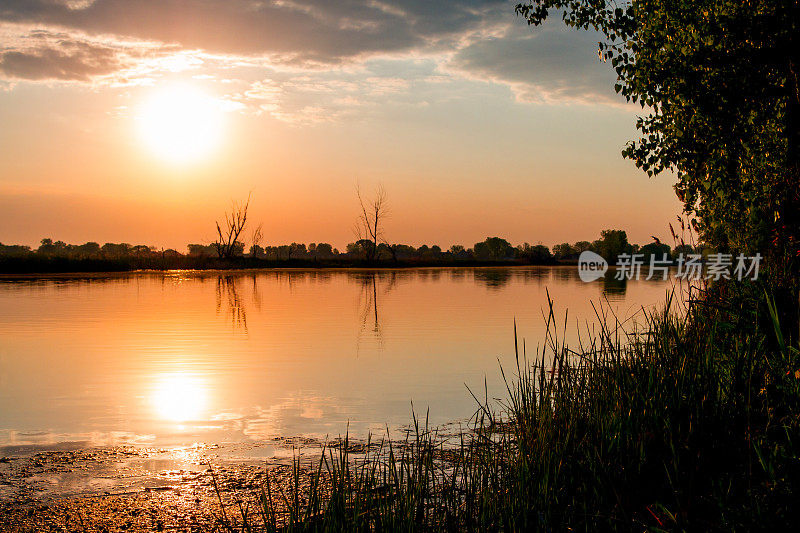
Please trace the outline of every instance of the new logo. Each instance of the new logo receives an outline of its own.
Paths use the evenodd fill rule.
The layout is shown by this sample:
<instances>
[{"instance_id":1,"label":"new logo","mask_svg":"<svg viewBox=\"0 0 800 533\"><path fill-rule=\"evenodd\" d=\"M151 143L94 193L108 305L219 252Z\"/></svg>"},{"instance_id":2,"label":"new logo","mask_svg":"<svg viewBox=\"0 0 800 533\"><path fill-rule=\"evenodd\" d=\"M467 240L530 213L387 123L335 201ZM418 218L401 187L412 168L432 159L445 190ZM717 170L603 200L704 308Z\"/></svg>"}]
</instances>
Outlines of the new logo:
<instances>
[{"instance_id":1,"label":"new logo","mask_svg":"<svg viewBox=\"0 0 800 533\"><path fill-rule=\"evenodd\" d=\"M580 254L578 264L579 275L581 280L585 282L591 282L603 277L608 269L608 263L603 257L591 251L586 250Z\"/></svg>"}]
</instances>

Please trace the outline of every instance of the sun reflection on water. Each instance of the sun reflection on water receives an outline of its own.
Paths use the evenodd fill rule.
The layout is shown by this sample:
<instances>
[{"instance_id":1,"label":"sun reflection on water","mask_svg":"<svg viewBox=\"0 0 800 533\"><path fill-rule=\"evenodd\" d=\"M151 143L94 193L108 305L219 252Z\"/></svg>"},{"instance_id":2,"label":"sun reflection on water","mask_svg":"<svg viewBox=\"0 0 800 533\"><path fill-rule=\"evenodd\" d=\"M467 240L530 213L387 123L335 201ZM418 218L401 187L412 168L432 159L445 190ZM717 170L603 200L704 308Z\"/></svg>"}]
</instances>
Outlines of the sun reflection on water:
<instances>
[{"instance_id":1,"label":"sun reflection on water","mask_svg":"<svg viewBox=\"0 0 800 533\"><path fill-rule=\"evenodd\" d=\"M205 411L208 399L206 387L203 380L190 374L180 373L167 373L159 376L155 384L152 397L154 407L161 418L175 422L183 422L199 419L201 414Z\"/></svg>"}]
</instances>

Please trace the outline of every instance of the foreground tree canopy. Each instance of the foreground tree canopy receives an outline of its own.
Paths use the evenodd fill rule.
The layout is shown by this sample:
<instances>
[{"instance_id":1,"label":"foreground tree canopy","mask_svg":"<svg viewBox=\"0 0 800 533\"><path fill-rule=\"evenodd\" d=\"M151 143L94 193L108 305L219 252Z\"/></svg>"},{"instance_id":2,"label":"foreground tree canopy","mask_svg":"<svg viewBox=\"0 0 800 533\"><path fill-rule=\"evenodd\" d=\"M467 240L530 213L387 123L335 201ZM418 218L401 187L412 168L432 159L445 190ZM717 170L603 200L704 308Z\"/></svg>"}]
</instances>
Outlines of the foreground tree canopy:
<instances>
[{"instance_id":1,"label":"foreground tree canopy","mask_svg":"<svg viewBox=\"0 0 800 533\"><path fill-rule=\"evenodd\" d=\"M628 144L623 153L651 176L670 170L677 175L676 191L687 212L696 217L701 238L722 251L761 252L770 257L776 271L789 272L796 280L800 234L800 180L798 168L798 73L798 0L641 0L626 2L599 0L535 0L515 8L532 25L540 25L550 15L560 16L567 25L582 29L594 28L605 37L599 44L599 56L613 67L618 77L615 89L629 101L639 103L647 114L636 121L641 138Z\"/></svg>"}]
</instances>

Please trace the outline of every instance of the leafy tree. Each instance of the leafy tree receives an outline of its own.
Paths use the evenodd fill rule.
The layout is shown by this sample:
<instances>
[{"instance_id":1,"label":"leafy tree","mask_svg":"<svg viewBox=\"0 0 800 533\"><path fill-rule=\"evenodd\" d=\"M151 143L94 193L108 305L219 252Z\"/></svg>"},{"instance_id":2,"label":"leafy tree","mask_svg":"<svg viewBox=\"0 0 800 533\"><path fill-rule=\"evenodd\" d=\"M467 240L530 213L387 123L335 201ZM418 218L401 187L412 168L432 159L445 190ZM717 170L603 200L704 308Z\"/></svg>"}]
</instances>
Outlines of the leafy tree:
<instances>
[{"instance_id":1,"label":"leafy tree","mask_svg":"<svg viewBox=\"0 0 800 533\"><path fill-rule=\"evenodd\" d=\"M683 243L685 244L680 244L675 247L672 252L674 259L677 259L681 254L684 256L696 253L694 249L691 245Z\"/></svg>"},{"instance_id":2,"label":"leafy tree","mask_svg":"<svg viewBox=\"0 0 800 533\"><path fill-rule=\"evenodd\" d=\"M549 248L541 244L531 245L527 242L516 247L516 254L518 259L522 259L528 262L536 264L547 263L551 262L553 258Z\"/></svg>"},{"instance_id":3,"label":"leafy tree","mask_svg":"<svg viewBox=\"0 0 800 533\"><path fill-rule=\"evenodd\" d=\"M537 264L542 263L548 263L552 261L553 257L549 248L541 244L531 245L527 242L516 247L516 252L517 258L526 260L526 261Z\"/></svg>"},{"instance_id":4,"label":"leafy tree","mask_svg":"<svg viewBox=\"0 0 800 533\"><path fill-rule=\"evenodd\" d=\"M487 260L501 260L509 257L513 257L514 249L507 240L497 237L488 237L485 241L475 244L474 249L474 254L478 259Z\"/></svg>"},{"instance_id":5,"label":"leafy tree","mask_svg":"<svg viewBox=\"0 0 800 533\"><path fill-rule=\"evenodd\" d=\"M100 252L100 245L95 242L88 242L82 245L75 246L75 252L79 255L85 257L98 255Z\"/></svg>"},{"instance_id":6,"label":"leafy tree","mask_svg":"<svg viewBox=\"0 0 800 533\"><path fill-rule=\"evenodd\" d=\"M322 257L329 257L332 253L332 248L330 244L322 243L310 243L307 248L309 255L316 260L317 258Z\"/></svg>"},{"instance_id":7,"label":"leafy tree","mask_svg":"<svg viewBox=\"0 0 800 533\"><path fill-rule=\"evenodd\" d=\"M583 252L591 249L591 243L588 241L577 241L573 246L574 252L578 255Z\"/></svg>"},{"instance_id":8,"label":"leafy tree","mask_svg":"<svg viewBox=\"0 0 800 533\"><path fill-rule=\"evenodd\" d=\"M790 272L790 280L797 280L800 237L800 91L797 84L800 71L800 8L797 1L751 0L637 0L621 3L610 0L534 0L515 8L531 25L540 25L549 15L557 12L568 26L599 31L603 38L599 45L600 57L612 65L618 77L614 88L629 101L638 103L648 112L635 122L641 138L628 144L623 153L651 176L670 170L678 177L675 189L687 212L697 217L701 238L723 251L762 252L769 257L773 272Z\"/></svg>"},{"instance_id":9,"label":"leafy tree","mask_svg":"<svg viewBox=\"0 0 800 533\"><path fill-rule=\"evenodd\" d=\"M129 255L132 248L130 244L126 243L105 243L101 248L101 253L105 256L111 258L118 258L125 257Z\"/></svg>"},{"instance_id":10,"label":"leafy tree","mask_svg":"<svg viewBox=\"0 0 800 533\"><path fill-rule=\"evenodd\" d=\"M58 256L66 256L68 249L68 245L64 242L59 240L54 242L51 238L46 238L41 240L41 243L36 252L43 255Z\"/></svg>"},{"instance_id":11,"label":"leafy tree","mask_svg":"<svg viewBox=\"0 0 800 533\"><path fill-rule=\"evenodd\" d=\"M574 255L575 252L573 247L568 243L562 243L553 246L552 251L553 254L556 259L564 259L570 256Z\"/></svg>"},{"instance_id":12,"label":"leafy tree","mask_svg":"<svg viewBox=\"0 0 800 533\"><path fill-rule=\"evenodd\" d=\"M356 258L371 260L377 252L377 248L372 240L368 239L361 239L356 242L348 244L346 249L348 254Z\"/></svg>"},{"instance_id":13,"label":"leafy tree","mask_svg":"<svg viewBox=\"0 0 800 533\"><path fill-rule=\"evenodd\" d=\"M0 242L0 256L7 257L21 257L29 255L31 252L30 246L18 245L4 245Z\"/></svg>"},{"instance_id":14,"label":"leafy tree","mask_svg":"<svg viewBox=\"0 0 800 533\"><path fill-rule=\"evenodd\" d=\"M592 248L594 251L611 263L615 263L620 254L631 252L631 246L628 242L626 231L622 230L607 229L601 232L601 238L593 243Z\"/></svg>"},{"instance_id":15,"label":"leafy tree","mask_svg":"<svg viewBox=\"0 0 800 533\"><path fill-rule=\"evenodd\" d=\"M187 246L189 255L199 257L208 257L212 256L217 255L216 247L214 245L188 244ZM109 245L104 245L104 249Z\"/></svg>"},{"instance_id":16,"label":"leafy tree","mask_svg":"<svg viewBox=\"0 0 800 533\"><path fill-rule=\"evenodd\" d=\"M155 252L155 248L150 247L145 245L134 245L130 250L130 254L138 256L145 257L151 254L151 253Z\"/></svg>"},{"instance_id":17,"label":"leafy tree","mask_svg":"<svg viewBox=\"0 0 800 533\"><path fill-rule=\"evenodd\" d=\"M649 262L651 256L655 256L656 260L661 260L666 255L667 259L671 258L671 249L669 245L658 242L655 242L642 246L638 253L643 254L645 262Z\"/></svg>"},{"instance_id":18,"label":"leafy tree","mask_svg":"<svg viewBox=\"0 0 800 533\"><path fill-rule=\"evenodd\" d=\"M450 247L448 251L455 256L460 254L464 252L465 250L464 246L459 244L455 244Z\"/></svg>"},{"instance_id":19,"label":"leafy tree","mask_svg":"<svg viewBox=\"0 0 800 533\"><path fill-rule=\"evenodd\" d=\"M391 246L393 253L393 258L397 259L400 258L407 258L412 257L416 254L416 250L413 246L401 244L395 244Z\"/></svg>"},{"instance_id":20,"label":"leafy tree","mask_svg":"<svg viewBox=\"0 0 800 533\"><path fill-rule=\"evenodd\" d=\"M305 244L293 242L289 247L290 248L289 253L289 258L299 258L305 256L307 252L306 246Z\"/></svg>"},{"instance_id":21,"label":"leafy tree","mask_svg":"<svg viewBox=\"0 0 800 533\"><path fill-rule=\"evenodd\" d=\"M551 262L553 258L552 254L550 250L547 246L541 244L537 244L530 247L528 253L528 257L531 262L538 263L546 263Z\"/></svg>"},{"instance_id":22,"label":"leafy tree","mask_svg":"<svg viewBox=\"0 0 800 533\"><path fill-rule=\"evenodd\" d=\"M333 255L333 250L332 246L328 243L318 243L315 247L314 252L316 256L321 257L329 257Z\"/></svg>"},{"instance_id":23,"label":"leafy tree","mask_svg":"<svg viewBox=\"0 0 800 533\"><path fill-rule=\"evenodd\" d=\"M391 256L395 260L395 253L391 245L384 242L378 244L376 253L376 257L387 256Z\"/></svg>"}]
</instances>

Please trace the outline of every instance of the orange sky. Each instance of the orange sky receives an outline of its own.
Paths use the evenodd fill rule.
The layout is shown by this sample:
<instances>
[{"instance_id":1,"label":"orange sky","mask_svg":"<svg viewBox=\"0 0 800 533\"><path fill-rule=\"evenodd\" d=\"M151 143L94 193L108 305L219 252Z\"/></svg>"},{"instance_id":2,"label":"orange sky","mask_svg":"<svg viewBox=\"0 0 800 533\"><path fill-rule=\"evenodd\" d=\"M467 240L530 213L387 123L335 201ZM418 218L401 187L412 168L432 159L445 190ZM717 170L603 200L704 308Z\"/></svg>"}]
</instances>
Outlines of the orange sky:
<instances>
[{"instance_id":1,"label":"orange sky","mask_svg":"<svg viewBox=\"0 0 800 533\"><path fill-rule=\"evenodd\" d=\"M351 229L357 215L356 182L366 190L383 183L392 211L386 233L388 240L413 244L471 244L493 234L512 241L551 244L595 238L604 227L626 228L633 242L646 243L652 234L668 241L668 225L680 211L670 175L650 180L619 154L636 133L633 126L638 108L626 105L614 96L611 68L596 61L596 36L564 30L556 23L532 30L513 15L513 5L499 1L418 4L369 2L348 4L276 2L256 6L240 0L197 3L106 0L13 2L0 16L0 242L35 245L43 236L73 242L129 242L184 249L188 242L210 242L216 220L232 202L252 194L251 221L263 224L264 243L329 242L340 248L354 239ZM213 107L215 140L176 162L168 156L178 137L189 143ZM150 104L178 84L185 93L142 129ZM172 111L193 94L203 95L203 101L176 119Z\"/></svg>"}]
</instances>

